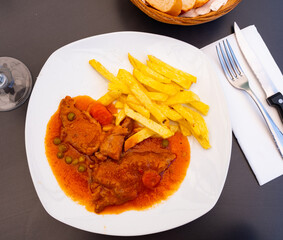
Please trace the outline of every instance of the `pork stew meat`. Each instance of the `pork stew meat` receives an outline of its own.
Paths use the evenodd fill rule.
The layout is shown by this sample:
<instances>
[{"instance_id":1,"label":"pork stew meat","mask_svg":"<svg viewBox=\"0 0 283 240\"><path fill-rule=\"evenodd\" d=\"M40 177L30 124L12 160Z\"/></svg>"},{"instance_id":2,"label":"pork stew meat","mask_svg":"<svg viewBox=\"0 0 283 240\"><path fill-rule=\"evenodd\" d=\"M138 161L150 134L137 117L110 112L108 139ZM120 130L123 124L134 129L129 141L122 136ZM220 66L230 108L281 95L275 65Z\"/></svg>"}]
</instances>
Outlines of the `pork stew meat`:
<instances>
[{"instance_id":1,"label":"pork stew meat","mask_svg":"<svg viewBox=\"0 0 283 240\"><path fill-rule=\"evenodd\" d=\"M71 145L77 151L87 157L89 165L86 171L94 205L94 210L98 213L104 210L106 206L115 205L119 205L136 198L141 191L146 188L152 189L158 185L163 173L170 165L176 156L167 148L162 148L162 139L156 138L147 139L126 152L122 152L125 139L132 133L134 124L133 119L127 118L122 122L120 126L110 126L108 131L104 131L98 122L85 111L81 111L75 107L75 100L69 97L67 97L61 101L59 114L62 122L61 133L61 139L63 143ZM68 113L71 113L76 117L68 118Z\"/></svg>"}]
</instances>

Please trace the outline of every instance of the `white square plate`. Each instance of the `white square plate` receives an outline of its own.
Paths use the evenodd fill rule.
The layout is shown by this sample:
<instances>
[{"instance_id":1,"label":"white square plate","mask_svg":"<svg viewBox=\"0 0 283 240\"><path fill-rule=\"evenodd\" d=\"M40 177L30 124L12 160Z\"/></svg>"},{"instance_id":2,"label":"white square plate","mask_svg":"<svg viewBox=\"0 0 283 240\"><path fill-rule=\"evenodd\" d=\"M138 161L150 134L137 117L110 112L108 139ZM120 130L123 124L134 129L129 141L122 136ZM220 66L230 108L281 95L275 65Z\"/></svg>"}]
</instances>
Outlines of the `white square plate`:
<instances>
[{"instance_id":1,"label":"white square plate","mask_svg":"<svg viewBox=\"0 0 283 240\"><path fill-rule=\"evenodd\" d=\"M211 210L216 203L221 193L226 178L230 160L232 137L231 127L225 98L218 79L207 57L198 49L184 42L171 38L152 34L136 32L118 32L91 37L75 42L61 48L52 54L43 67L38 77L30 99L27 113L25 139L29 168L36 191L42 204L47 212L56 219L71 226L88 231L102 234L128 236L148 234L168 230L185 224L201 216ZM176 67L197 76L197 83L192 86L191 90L197 93L202 101L210 105L210 111L205 118L210 134L211 149L207 150L202 149L195 139L189 137L191 148L191 162L186 176L178 191L165 201L147 210L139 211L128 211L115 215L98 215L89 211L66 196L59 186L48 163L45 153L44 140L48 121L58 108L61 99L68 95L72 97L80 95L89 95L96 100L107 92L107 81L102 77L89 65L88 61L93 58L97 59L109 70L115 74L122 68L133 71L127 57L128 52L145 63L147 55L151 54Z\"/></svg>"}]
</instances>

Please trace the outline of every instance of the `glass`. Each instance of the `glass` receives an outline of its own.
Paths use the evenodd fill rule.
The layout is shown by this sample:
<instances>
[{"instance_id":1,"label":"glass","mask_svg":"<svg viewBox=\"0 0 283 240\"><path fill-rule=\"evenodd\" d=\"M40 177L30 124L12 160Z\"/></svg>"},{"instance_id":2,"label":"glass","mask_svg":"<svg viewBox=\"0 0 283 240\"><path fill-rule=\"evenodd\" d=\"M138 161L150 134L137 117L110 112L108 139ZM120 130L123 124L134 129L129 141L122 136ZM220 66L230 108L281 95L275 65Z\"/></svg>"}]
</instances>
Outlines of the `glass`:
<instances>
[{"instance_id":1,"label":"glass","mask_svg":"<svg viewBox=\"0 0 283 240\"><path fill-rule=\"evenodd\" d=\"M14 109L22 105L26 101L30 94L32 87L32 77L30 72L24 63L18 60L10 57L0 57L0 111L9 111Z\"/></svg>"}]
</instances>

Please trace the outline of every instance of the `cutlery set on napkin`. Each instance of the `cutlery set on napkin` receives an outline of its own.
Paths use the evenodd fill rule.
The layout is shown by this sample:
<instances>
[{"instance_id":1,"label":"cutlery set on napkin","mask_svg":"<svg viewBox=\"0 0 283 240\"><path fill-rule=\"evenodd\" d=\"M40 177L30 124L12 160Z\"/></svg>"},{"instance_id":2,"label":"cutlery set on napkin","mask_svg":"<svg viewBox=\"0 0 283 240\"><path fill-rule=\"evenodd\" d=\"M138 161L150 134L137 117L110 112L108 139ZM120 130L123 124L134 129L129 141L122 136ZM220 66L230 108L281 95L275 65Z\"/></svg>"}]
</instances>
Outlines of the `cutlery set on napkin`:
<instances>
[{"instance_id":1,"label":"cutlery set on napkin","mask_svg":"<svg viewBox=\"0 0 283 240\"><path fill-rule=\"evenodd\" d=\"M225 38L211 44L202 49L213 61L227 99L232 125L233 132L239 143L260 185L262 185L278 177L283 174L283 136L282 132L283 128L283 97L281 93L283 90L283 76L260 35L255 26L249 26L241 31L236 23L234 25L235 34L230 35ZM249 81L250 87L265 109L270 118L271 123L262 116L259 110L248 94L233 87L226 78L223 71L216 52L216 46L225 39L229 41L232 48L237 59ZM236 77L233 81L237 81Z\"/></svg>"}]
</instances>

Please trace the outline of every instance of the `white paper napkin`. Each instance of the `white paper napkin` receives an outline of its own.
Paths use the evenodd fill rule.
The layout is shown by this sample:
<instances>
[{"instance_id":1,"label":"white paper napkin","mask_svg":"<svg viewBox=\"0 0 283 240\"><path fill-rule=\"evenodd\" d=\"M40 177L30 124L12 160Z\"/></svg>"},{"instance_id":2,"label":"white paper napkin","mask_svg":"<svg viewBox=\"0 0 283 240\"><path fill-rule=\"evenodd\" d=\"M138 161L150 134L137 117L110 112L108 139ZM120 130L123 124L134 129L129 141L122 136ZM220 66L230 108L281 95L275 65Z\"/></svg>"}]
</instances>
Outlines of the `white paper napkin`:
<instances>
[{"instance_id":1,"label":"white paper napkin","mask_svg":"<svg viewBox=\"0 0 283 240\"><path fill-rule=\"evenodd\" d=\"M262 185L282 175L283 173L283 161L276 147L272 137L258 109L253 101L247 93L236 89L231 86L226 79L219 62L216 51L216 46L222 39L201 49L207 54L214 64L226 96L228 104L232 125L233 132L239 143L260 185ZM243 29L243 33L250 46L254 51L262 63L266 71L279 91L283 94L283 76L260 35L254 25ZM264 93L240 51L235 38L234 34L227 37L242 67L250 82L251 87L266 108L281 130L283 130L283 125L279 118L276 110L267 104Z\"/></svg>"}]
</instances>

